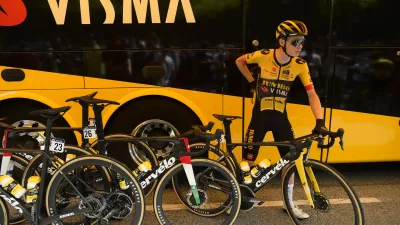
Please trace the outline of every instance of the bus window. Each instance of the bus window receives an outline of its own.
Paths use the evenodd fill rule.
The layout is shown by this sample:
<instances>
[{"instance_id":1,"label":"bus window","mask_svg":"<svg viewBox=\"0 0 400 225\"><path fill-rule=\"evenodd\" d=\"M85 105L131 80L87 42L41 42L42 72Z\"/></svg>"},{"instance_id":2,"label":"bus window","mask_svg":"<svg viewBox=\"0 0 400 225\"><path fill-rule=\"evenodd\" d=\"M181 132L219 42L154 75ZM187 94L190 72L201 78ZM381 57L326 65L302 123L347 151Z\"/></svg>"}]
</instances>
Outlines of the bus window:
<instances>
[{"instance_id":1,"label":"bus window","mask_svg":"<svg viewBox=\"0 0 400 225\"><path fill-rule=\"evenodd\" d=\"M170 87L201 91L215 93L223 93L223 90L231 90L227 88L222 87L228 85L225 81L228 77L225 63L234 63L231 51L217 50L205 50L182 50L160 51L128 51L124 50L118 51L88 51L83 53L85 72L85 76L92 77L103 78L111 80L124 81L128 82L155 85L165 87ZM157 80L149 79L145 78L142 73L143 68L150 65L158 65L164 67L165 72L165 76ZM241 77L236 75L235 80ZM242 86L238 85L239 89Z\"/></svg>"},{"instance_id":2,"label":"bus window","mask_svg":"<svg viewBox=\"0 0 400 225\"><path fill-rule=\"evenodd\" d=\"M334 94L332 99L334 108L360 112L392 116L400 116L400 89L398 88L400 84L400 60L396 53L397 49L343 49L335 51L335 60L334 75L335 79ZM333 74L333 66L331 72Z\"/></svg>"},{"instance_id":3,"label":"bus window","mask_svg":"<svg viewBox=\"0 0 400 225\"><path fill-rule=\"evenodd\" d=\"M24 69L38 70L43 71L50 72L67 74L72 75L82 75L82 67L81 52L48 52L26 52L22 53L12 52L4 53L0 52L0 66L13 67Z\"/></svg>"},{"instance_id":4,"label":"bus window","mask_svg":"<svg viewBox=\"0 0 400 225\"><path fill-rule=\"evenodd\" d=\"M397 1L360 1L336 0L338 1L334 1L333 20L333 31L332 35L333 45L338 46L371 46L400 45L400 32L396 29L390 29L398 27L398 20L394 18L388 18L387 15L397 15L398 11L398 7L394 7L393 3Z\"/></svg>"}]
</instances>

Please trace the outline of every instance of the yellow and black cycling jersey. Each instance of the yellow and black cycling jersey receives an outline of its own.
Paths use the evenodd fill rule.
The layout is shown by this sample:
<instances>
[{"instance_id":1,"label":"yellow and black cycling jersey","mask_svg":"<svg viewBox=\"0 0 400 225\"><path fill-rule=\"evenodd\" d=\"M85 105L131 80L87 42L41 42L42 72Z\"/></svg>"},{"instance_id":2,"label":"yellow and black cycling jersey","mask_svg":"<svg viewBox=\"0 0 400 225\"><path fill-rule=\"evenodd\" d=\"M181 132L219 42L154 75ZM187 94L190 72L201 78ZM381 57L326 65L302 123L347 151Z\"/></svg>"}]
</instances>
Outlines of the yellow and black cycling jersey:
<instances>
[{"instance_id":1,"label":"yellow and black cycling jersey","mask_svg":"<svg viewBox=\"0 0 400 225\"><path fill-rule=\"evenodd\" d=\"M242 59L245 64L252 64L257 63L261 70L261 73L257 81L257 88L256 95L259 102L260 100L260 110L276 110L284 113L286 106L286 100L292 84L296 77L299 76L304 87L305 87L306 91L314 89L313 83L311 79L308 67L306 61L299 57L294 57L287 63L281 65L277 60L274 53L275 49L264 49L243 55Z\"/></svg>"}]
</instances>

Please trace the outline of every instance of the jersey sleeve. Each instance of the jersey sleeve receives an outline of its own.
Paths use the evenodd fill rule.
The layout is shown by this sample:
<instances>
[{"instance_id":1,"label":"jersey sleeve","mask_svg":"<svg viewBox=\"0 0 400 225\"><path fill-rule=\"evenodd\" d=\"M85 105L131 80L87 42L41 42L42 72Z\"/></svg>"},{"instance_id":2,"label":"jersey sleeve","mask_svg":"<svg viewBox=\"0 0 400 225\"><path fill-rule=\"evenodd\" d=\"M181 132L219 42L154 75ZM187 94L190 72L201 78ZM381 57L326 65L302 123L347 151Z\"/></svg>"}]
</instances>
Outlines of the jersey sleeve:
<instances>
[{"instance_id":1,"label":"jersey sleeve","mask_svg":"<svg viewBox=\"0 0 400 225\"><path fill-rule=\"evenodd\" d=\"M306 91L314 89L314 87L310 74L309 69L307 63L303 60L304 61L301 66L302 68L301 73L299 75L300 78L302 83L305 88Z\"/></svg>"},{"instance_id":2,"label":"jersey sleeve","mask_svg":"<svg viewBox=\"0 0 400 225\"><path fill-rule=\"evenodd\" d=\"M256 52L249 53L242 56L242 59L243 63L247 64L251 64L258 63L260 59L263 56L262 51L254 51Z\"/></svg>"}]
</instances>

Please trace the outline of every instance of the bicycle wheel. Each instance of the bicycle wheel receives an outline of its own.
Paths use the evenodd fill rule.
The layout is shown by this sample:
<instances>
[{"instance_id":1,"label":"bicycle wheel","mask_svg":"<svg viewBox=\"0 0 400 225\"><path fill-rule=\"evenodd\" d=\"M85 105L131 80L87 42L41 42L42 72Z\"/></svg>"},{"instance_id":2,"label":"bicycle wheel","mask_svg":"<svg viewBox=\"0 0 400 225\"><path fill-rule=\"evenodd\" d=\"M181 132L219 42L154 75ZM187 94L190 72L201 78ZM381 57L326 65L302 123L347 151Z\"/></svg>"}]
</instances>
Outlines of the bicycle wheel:
<instances>
[{"instance_id":1,"label":"bicycle wheel","mask_svg":"<svg viewBox=\"0 0 400 225\"><path fill-rule=\"evenodd\" d=\"M356 193L347 180L337 171L329 165L313 160L308 160L304 165L306 172L306 176L315 208L311 208L308 201L296 169L295 163L289 164L285 170L282 187L285 204L288 213L292 220L297 224L346 224L357 225L364 224L364 217L362 205ZM297 219L294 212L301 210L309 216L307 219ZM294 182L290 182L290 179L294 179Z\"/></svg>"},{"instance_id":2,"label":"bicycle wheel","mask_svg":"<svg viewBox=\"0 0 400 225\"><path fill-rule=\"evenodd\" d=\"M21 184L21 182L23 178L23 174L26 168L28 167L29 161L22 157L18 155L12 154L9 162L13 164L13 168L11 176L17 181ZM20 213L16 211L14 207L12 207L7 201L6 204L9 216L8 220L9 224L16 224L21 223L25 221L25 218ZM2 161L4 153L0 153L1 161Z\"/></svg>"},{"instance_id":3,"label":"bicycle wheel","mask_svg":"<svg viewBox=\"0 0 400 225\"><path fill-rule=\"evenodd\" d=\"M6 225L10 224L9 217L9 213L6 207L5 201L2 199L0 199L0 224L2 225Z\"/></svg>"},{"instance_id":4,"label":"bicycle wheel","mask_svg":"<svg viewBox=\"0 0 400 225\"><path fill-rule=\"evenodd\" d=\"M47 212L49 216L59 215L77 209L82 210L92 207L93 210L82 214L75 213L70 217L61 219L63 221L57 221L58 224L75 224L85 222L90 224L98 222L101 224L107 224L109 223L116 224L123 219L125 223L130 220L129 224L141 224L143 220L145 211L145 200L141 189L136 179L128 168L116 160L106 156L96 155L81 156L74 159L61 166L51 179L46 192L46 202ZM97 182L93 185L89 184L85 181L86 175L93 167L99 168L108 168L111 176L109 180L103 180L103 182L109 182L112 188L111 191L98 190ZM126 185L119 186L122 179ZM78 187L85 187L84 189L80 188L77 192Z\"/></svg>"},{"instance_id":5,"label":"bicycle wheel","mask_svg":"<svg viewBox=\"0 0 400 225\"><path fill-rule=\"evenodd\" d=\"M112 158L114 158L128 166L128 168L132 171L145 161L149 160L153 168L157 167L159 163L155 154L148 145L141 141L129 142L108 142L106 141L106 145L107 155ZM153 191L157 184L158 178L154 182L148 185L144 188L144 192L146 197L150 195ZM132 136L124 134L114 134L105 136L105 140L109 138L122 138L120 139L132 138ZM97 149L97 140L91 144L91 148ZM131 157L127 156L128 151ZM129 150L125 150L127 145Z\"/></svg>"},{"instance_id":6,"label":"bicycle wheel","mask_svg":"<svg viewBox=\"0 0 400 225\"><path fill-rule=\"evenodd\" d=\"M241 196L239 185L231 172L220 164L211 160L205 159L194 159L191 160L198 191L200 204L196 204L194 195L189 184L182 184L185 179L181 179L180 185L182 194L185 194L186 198L182 201L183 205L175 198L172 190L166 190L167 185L171 182L173 177L184 170L183 164L180 163L171 168L160 180L154 193L153 205L156 216L160 224L183 224L187 223L186 218L193 218L193 215L199 215L196 218L196 223L209 224L233 224L240 210ZM231 207L231 214L221 213L228 210ZM188 211L184 209L188 209L192 214L186 215ZM219 212L219 216L216 216L216 212ZM175 212L178 215L170 215ZM222 196L215 196L222 193Z\"/></svg>"},{"instance_id":7,"label":"bicycle wheel","mask_svg":"<svg viewBox=\"0 0 400 225\"><path fill-rule=\"evenodd\" d=\"M172 181L173 188L176 194L179 199L184 205L186 201L187 201L186 196L184 193L185 191L185 187L181 188L181 187L186 181L186 176L184 171L182 171L177 174L173 176ZM224 166L236 177L236 173L235 168L233 164L230 159L231 158L226 157L225 159L219 163L223 165ZM202 211L204 212L204 216L216 216L228 210L224 207L220 207L222 208L219 208L207 211ZM215 147L210 145L209 154L210 152L209 156L213 158L218 158L224 154L221 150L217 150ZM191 152L199 151L203 150L206 145L205 143L197 143L189 146ZM201 172L203 171L198 171L197 172L198 168L193 168L195 173ZM231 199L227 199L228 202Z\"/></svg>"}]
</instances>

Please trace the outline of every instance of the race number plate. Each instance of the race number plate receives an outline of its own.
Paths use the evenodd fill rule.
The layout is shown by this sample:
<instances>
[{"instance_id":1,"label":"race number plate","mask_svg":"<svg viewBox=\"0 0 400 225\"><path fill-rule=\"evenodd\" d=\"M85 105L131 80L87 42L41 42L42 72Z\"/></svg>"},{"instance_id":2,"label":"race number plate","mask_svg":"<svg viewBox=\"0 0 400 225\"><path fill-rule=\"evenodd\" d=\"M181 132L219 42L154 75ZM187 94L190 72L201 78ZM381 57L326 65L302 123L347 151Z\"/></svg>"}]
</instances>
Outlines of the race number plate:
<instances>
[{"instance_id":1,"label":"race number plate","mask_svg":"<svg viewBox=\"0 0 400 225\"><path fill-rule=\"evenodd\" d=\"M50 142L50 146L49 150L53 152L62 153L64 152L65 140L57 138L51 138Z\"/></svg>"},{"instance_id":2,"label":"race number plate","mask_svg":"<svg viewBox=\"0 0 400 225\"><path fill-rule=\"evenodd\" d=\"M96 127L94 126L87 126L89 127L85 127L83 130L83 134L85 139L93 138L97 137L96 131Z\"/></svg>"}]
</instances>

